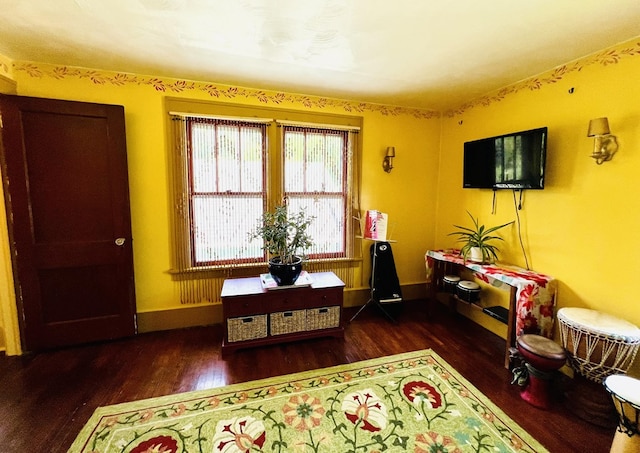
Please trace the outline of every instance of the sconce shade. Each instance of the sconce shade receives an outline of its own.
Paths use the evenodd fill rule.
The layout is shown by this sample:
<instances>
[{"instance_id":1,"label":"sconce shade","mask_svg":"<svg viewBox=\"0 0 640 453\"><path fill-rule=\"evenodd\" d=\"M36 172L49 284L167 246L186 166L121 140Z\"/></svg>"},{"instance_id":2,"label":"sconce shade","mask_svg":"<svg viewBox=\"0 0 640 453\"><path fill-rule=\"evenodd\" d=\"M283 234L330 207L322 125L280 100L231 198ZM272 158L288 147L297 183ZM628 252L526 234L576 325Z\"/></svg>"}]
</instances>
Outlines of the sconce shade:
<instances>
[{"instance_id":1,"label":"sconce shade","mask_svg":"<svg viewBox=\"0 0 640 453\"><path fill-rule=\"evenodd\" d=\"M387 147L386 153L384 158L383 161L382 166L385 172L390 173L393 168L393 159L395 156L395 147Z\"/></svg>"},{"instance_id":2,"label":"sconce shade","mask_svg":"<svg viewBox=\"0 0 640 453\"><path fill-rule=\"evenodd\" d=\"M611 160L618 149L617 137L611 133L607 117L603 117L590 120L588 132L588 137L594 137L594 148L591 156L599 166L604 162Z\"/></svg>"},{"instance_id":3,"label":"sconce shade","mask_svg":"<svg viewBox=\"0 0 640 453\"><path fill-rule=\"evenodd\" d=\"M590 120L588 132L589 137L606 135L610 135L610 130L607 116L600 118Z\"/></svg>"}]
</instances>

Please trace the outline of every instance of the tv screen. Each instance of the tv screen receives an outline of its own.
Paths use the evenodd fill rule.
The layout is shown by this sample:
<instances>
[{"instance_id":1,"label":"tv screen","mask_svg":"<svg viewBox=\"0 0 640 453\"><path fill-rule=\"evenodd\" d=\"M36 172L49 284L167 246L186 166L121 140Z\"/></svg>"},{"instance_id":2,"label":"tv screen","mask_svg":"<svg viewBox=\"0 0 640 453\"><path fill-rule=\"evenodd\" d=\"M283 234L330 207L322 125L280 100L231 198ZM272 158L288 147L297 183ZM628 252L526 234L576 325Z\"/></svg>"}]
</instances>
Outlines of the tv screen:
<instances>
[{"instance_id":1,"label":"tv screen","mask_svg":"<svg viewBox=\"0 0 640 453\"><path fill-rule=\"evenodd\" d=\"M482 188L480 189L494 188L494 169L495 153L493 139L483 139L464 143L463 182L463 188Z\"/></svg>"},{"instance_id":2,"label":"tv screen","mask_svg":"<svg viewBox=\"0 0 640 453\"><path fill-rule=\"evenodd\" d=\"M547 135L547 127L466 142L464 146L463 169L463 188L518 189L544 189Z\"/></svg>"}]
</instances>

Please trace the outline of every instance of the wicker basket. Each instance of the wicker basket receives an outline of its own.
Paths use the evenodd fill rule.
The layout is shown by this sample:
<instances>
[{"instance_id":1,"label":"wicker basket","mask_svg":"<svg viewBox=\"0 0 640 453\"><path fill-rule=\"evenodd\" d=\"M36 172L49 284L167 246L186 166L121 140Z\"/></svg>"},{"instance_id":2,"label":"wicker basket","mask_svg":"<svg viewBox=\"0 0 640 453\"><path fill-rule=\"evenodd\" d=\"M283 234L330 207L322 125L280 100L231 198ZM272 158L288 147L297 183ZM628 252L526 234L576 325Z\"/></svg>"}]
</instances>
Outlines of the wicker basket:
<instances>
[{"instance_id":1,"label":"wicker basket","mask_svg":"<svg viewBox=\"0 0 640 453\"><path fill-rule=\"evenodd\" d=\"M305 310L292 310L294 311L276 312L269 314L270 322L270 335L279 335L303 331L306 329L306 323L305 321L306 317Z\"/></svg>"},{"instance_id":2,"label":"wicker basket","mask_svg":"<svg viewBox=\"0 0 640 453\"><path fill-rule=\"evenodd\" d=\"M338 327L340 324L340 306L331 306L327 307L310 309L306 310L306 326L307 330L314 330Z\"/></svg>"},{"instance_id":3,"label":"wicker basket","mask_svg":"<svg viewBox=\"0 0 640 453\"><path fill-rule=\"evenodd\" d=\"M263 338L267 336L267 315L255 315L236 318L230 318L227 320L228 340L229 342L233 342Z\"/></svg>"}]
</instances>

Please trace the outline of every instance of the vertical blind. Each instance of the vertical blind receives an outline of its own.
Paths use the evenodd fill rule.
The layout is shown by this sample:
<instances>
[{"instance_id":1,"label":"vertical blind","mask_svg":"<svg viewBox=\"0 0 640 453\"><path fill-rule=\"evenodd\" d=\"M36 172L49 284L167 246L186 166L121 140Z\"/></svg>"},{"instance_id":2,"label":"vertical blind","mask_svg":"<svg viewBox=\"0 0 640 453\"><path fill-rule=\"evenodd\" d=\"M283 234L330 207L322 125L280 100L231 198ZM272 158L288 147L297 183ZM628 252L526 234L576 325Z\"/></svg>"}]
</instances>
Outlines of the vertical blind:
<instances>
[{"instance_id":1,"label":"vertical blind","mask_svg":"<svg viewBox=\"0 0 640 453\"><path fill-rule=\"evenodd\" d=\"M347 221L350 217L350 208L347 180L350 157L349 134L347 130L336 130L294 126L283 126L284 162L284 193L290 212L302 210L315 217L309 231L314 240L314 244L310 252L310 258L343 258L348 256L347 243L348 226Z\"/></svg>"},{"instance_id":2,"label":"vertical blind","mask_svg":"<svg viewBox=\"0 0 640 453\"><path fill-rule=\"evenodd\" d=\"M194 117L174 117L175 135L185 135L181 140L183 149L178 164L171 167L182 167L182 178L174 178L174 183L179 185L174 191L180 211L177 221L184 225L176 230L180 236L174 239L178 242L175 266L179 269L213 265L234 265L261 260L264 256L260 242L248 240L250 234L266 206L265 174L266 124L241 121L234 121Z\"/></svg>"},{"instance_id":3,"label":"vertical blind","mask_svg":"<svg viewBox=\"0 0 640 453\"><path fill-rule=\"evenodd\" d=\"M268 127L273 120L255 120L202 117L185 114L171 114L173 142L169 162L173 208L171 212L172 230L172 273L179 284L181 301L186 304L218 300L224 278L230 276L255 275L257 271L242 271L244 265L267 263L261 240L249 240L249 233L253 231L265 210L286 200L289 212L294 213L302 209L316 218L310 230L314 243L305 267L309 272L334 271L349 288L353 286L353 269L349 263L334 260L353 258L361 254L355 247L354 230L360 224L353 217L359 210L358 177L356 155L356 130L337 129L286 124L279 124L279 149L268 143ZM281 170L269 173L267 169L277 167ZM274 190L269 201L267 187ZM268 180L280 176L280 181Z\"/></svg>"}]
</instances>

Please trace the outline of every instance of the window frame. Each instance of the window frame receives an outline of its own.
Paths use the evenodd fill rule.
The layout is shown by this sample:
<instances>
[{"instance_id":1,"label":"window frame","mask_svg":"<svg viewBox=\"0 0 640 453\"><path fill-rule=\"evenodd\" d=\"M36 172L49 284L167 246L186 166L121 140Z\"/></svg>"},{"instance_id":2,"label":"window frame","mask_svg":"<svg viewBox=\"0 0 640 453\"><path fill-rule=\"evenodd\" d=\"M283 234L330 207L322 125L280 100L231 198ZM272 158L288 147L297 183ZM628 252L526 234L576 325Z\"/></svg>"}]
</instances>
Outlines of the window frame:
<instances>
[{"instance_id":1,"label":"window frame","mask_svg":"<svg viewBox=\"0 0 640 453\"><path fill-rule=\"evenodd\" d=\"M194 124L210 124L214 127L215 133L214 144L215 142L214 159L216 163L214 170L217 175L215 182L216 187L208 192L196 189L194 166L194 151L193 141L188 142L192 145L187 147L187 157L185 163L189 177L187 181L189 206L188 212L189 230L189 245L191 254L190 261L192 267L197 268L222 266L235 263L240 264L253 263L259 257L254 257L200 261L197 256L196 211L195 204L197 199L222 200L230 200L234 198L259 198L262 212L267 201L265 186L267 182L266 166L267 154L267 136L266 129L269 125L262 121L241 121L214 118L208 119L193 116L187 121L185 133L187 137L193 137L193 130ZM241 190L237 191L220 189L220 179L221 151L217 129L222 126L230 126L240 128L250 127L258 129L262 132L261 155L261 166L260 173L262 190L250 192Z\"/></svg>"},{"instance_id":2,"label":"window frame","mask_svg":"<svg viewBox=\"0 0 640 453\"><path fill-rule=\"evenodd\" d=\"M266 159L263 165L264 176L266 185L264 189L266 200L265 210L271 210L282 201L284 194L284 155L283 136L278 126L283 124L314 128L345 129L354 132L351 136L352 143L351 180L345 181L351 194L346 196L345 209L357 216L360 211L360 169L361 141L360 136L363 120L361 116L339 115L302 111L249 106L212 102L201 102L177 98L165 98L165 112L169 126L172 122L171 113L196 116L212 116L233 121L262 122L272 120L276 127L267 126ZM173 274L190 274L204 271L221 270L238 267L263 267L266 259L256 261L250 260L245 262L215 263L196 265L192 239L192 231L187 217L188 201L184 197L184 192L191 183L185 180L185 156L176 153L176 146L186 138L177 137L172 126L167 128L169 157L170 227L172 235L171 265L169 272ZM325 261L361 261L361 252L355 243L359 230L359 223L345 216L346 225L345 232L345 256L331 257L320 255L310 257L310 262Z\"/></svg>"},{"instance_id":3,"label":"window frame","mask_svg":"<svg viewBox=\"0 0 640 453\"><path fill-rule=\"evenodd\" d=\"M350 211L349 206L350 193L349 188L349 180L353 173L350 169L350 153L355 152L350 149L354 144L349 143L349 130L328 126L320 126L311 124L297 125L282 123L282 138L283 142L281 147L284 163L286 151L285 143L288 130L292 132L303 132L307 141L307 135L320 132L327 132L331 135L340 135L343 141L342 146L341 174L342 174L340 186L342 190L333 192L323 191L288 191L286 187L287 182L286 177L286 164L283 170L285 173L281 179L283 198L287 200L291 198L305 199L312 198L333 199L340 199L342 202L342 218L345 224L342 232L342 238L343 246L341 251L337 252L323 252L312 251L309 255L309 260L338 259L350 258L349 253L349 236L350 230L348 224L348 219ZM305 144L305 159L309 152Z\"/></svg>"}]
</instances>

